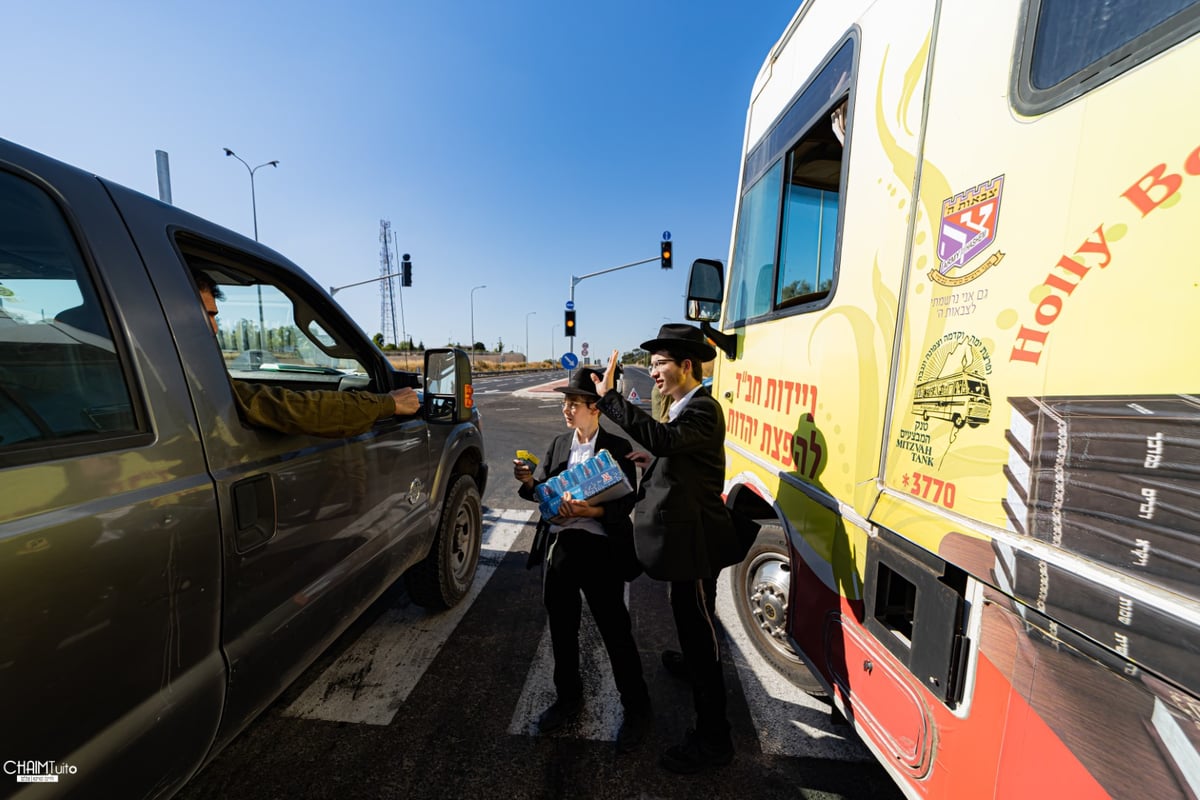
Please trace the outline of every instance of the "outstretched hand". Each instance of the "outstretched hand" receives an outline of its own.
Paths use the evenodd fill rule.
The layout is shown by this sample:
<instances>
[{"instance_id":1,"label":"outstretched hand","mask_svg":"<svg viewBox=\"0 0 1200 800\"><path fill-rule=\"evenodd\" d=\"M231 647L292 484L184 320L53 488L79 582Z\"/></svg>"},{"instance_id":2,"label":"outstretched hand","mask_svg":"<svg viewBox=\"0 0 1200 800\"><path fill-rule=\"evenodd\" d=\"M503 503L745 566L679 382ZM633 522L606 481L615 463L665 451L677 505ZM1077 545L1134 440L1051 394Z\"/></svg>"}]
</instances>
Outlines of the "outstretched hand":
<instances>
[{"instance_id":1,"label":"outstretched hand","mask_svg":"<svg viewBox=\"0 0 1200 800\"><path fill-rule=\"evenodd\" d=\"M594 374L592 376L592 380L595 386L595 390L598 396L603 397L607 392L615 390L615 377L617 368L619 361L619 354L617 349L613 349L610 358L607 368L602 378Z\"/></svg>"},{"instance_id":2,"label":"outstretched hand","mask_svg":"<svg viewBox=\"0 0 1200 800\"><path fill-rule=\"evenodd\" d=\"M390 392L395 404L395 415L404 415L404 416L416 414L421 408L420 400L415 390L411 388L402 388Z\"/></svg>"}]
</instances>

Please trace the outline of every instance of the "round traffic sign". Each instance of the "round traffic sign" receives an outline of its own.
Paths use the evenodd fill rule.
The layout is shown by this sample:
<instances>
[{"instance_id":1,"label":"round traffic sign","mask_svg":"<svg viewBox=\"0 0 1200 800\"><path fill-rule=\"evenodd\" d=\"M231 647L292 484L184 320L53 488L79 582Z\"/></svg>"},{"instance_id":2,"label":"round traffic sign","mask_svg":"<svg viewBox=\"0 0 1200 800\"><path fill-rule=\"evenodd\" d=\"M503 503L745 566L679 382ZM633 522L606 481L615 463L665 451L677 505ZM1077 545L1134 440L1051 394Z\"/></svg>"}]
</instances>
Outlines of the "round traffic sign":
<instances>
[{"instance_id":1,"label":"round traffic sign","mask_svg":"<svg viewBox=\"0 0 1200 800\"><path fill-rule=\"evenodd\" d=\"M566 352L561 358L561 364L563 368L570 370L575 369L579 363L578 357L572 352Z\"/></svg>"},{"instance_id":2,"label":"round traffic sign","mask_svg":"<svg viewBox=\"0 0 1200 800\"><path fill-rule=\"evenodd\" d=\"M573 301L566 301L565 306L566 310L573 310L575 309L575 305Z\"/></svg>"}]
</instances>

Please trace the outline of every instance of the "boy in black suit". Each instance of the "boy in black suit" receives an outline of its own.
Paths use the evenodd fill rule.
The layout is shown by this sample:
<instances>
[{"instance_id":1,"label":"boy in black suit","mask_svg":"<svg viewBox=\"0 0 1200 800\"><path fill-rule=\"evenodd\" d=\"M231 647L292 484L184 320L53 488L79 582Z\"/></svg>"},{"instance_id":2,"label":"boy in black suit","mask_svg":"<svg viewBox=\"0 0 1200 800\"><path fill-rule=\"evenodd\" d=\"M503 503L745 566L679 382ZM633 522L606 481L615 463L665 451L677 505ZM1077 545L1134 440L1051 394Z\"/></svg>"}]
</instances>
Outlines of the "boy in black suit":
<instances>
[{"instance_id":1,"label":"boy in black suit","mask_svg":"<svg viewBox=\"0 0 1200 800\"><path fill-rule=\"evenodd\" d=\"M548 615L555 664L554 679L558 699L538 718L538 732L545 734L558 730L581 712L583 700L578 638L582 609L580 593L585 597L607 650L625 714L617 739L618 752L628 752L638 747L651 722L651 704L624 597L625 581L634 579L641 570L633 553L631 513L637 493L594 505L584 500L565 500L554 523L550 524L546 548L543 599ZM593 376L600 373L587 368L577 371L568 386L556 390L564 393L563 414L569 431L555 438L535 478L526 462L514 461L514 477L520 482L519 495L535 502L537 485L607 449L632 486L636 487L636 466L627 458L632 448L627 439L600 429Z\"/></svg>"},{"instance_id":2,"label":"boy in black suit","mask_svg":"<svg viewBox=\"0 0 1200 800\"><path fill-rule=\"evenodd\" d=\"M724 485L724 416L720 405L702 383L702 364L715 358L715 350L698 328L685 324L663 324L657 337L640 345L650 354L650 373L660 393L672 399L667 422L658 421L614 391L613 373L619 355L614 351L605 377L594 377L600 410L656 458L644 468L635 528L636 554L649 577L670 582L670 598L686 673L693 687L696 725L681 744L667 750L659 761L664 768L683 774L730 763L734 754L728 721L719 632L712 612L719 570L745 556L722 496Z\"/></svg>"}]
</instances>

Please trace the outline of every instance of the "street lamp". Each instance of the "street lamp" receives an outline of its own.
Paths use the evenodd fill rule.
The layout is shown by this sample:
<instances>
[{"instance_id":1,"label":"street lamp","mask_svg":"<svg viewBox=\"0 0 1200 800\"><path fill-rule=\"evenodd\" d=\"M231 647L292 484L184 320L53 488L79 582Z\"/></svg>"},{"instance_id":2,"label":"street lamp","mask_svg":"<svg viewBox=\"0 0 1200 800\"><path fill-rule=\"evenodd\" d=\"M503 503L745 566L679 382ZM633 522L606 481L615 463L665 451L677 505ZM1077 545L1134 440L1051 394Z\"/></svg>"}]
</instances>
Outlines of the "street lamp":
<instances>
[{"instance_id":1,"label":"street lamp","mask_svg":"<svg viewBox=\"0 0 1200 800\"><path fill-rule=\"evenodd\" d=\"M529 349L529 317L536 314L536 311L526 312L525 319L525 348L526 364L528 365L530 360Z\"/></svg>"},{"instance_id":2,"label":"street lamp","mask_svg":"<svg viewBox=\"0 0 1200 800\"><path fill-rule=\"evenodd\" d=\"M258 240L255 187L254 180L254 173L261 167L268 166L277 167L280 161L276 160L269 161L251 168L249 164L230 149L228 148L223 148L226 156L235 158L247 168L250 178L252 193L252 209L254 229L254 237L256 241Z\"/></svg>"},{"instance_id":3,"label":"street lamp","mask_svg":"<svg viewBox=\"0 0 1200 800\"><path fill-rule=\"evenodd\" d=\"M273 160L251 168L248 163L238 156L230 148L223 148L226 157L233 157L239 161L247 168L250 178L252 193L252 210L255 241L258 241L255 186L254 181L254 174L260 167L269 166L278 167L278 160ZM257 339L259 349L263 349L263 336L265 325L263 310L261 283L257 286L260 323Z\"/></svg>"},{"instance_id":4,"label":"street lamp","mask_svg":"<svg viewBox=\"0 0 1200 800\"><path fill-rule=\"evenodd\" d=\"M486 288L486 285L480 285L472 288L470 292L470 311L471 333L471 343L470 343L472 367L474 367L475 336L474 327L473 296L475 291L479 289Z\"/></svg>"}]
</instances>

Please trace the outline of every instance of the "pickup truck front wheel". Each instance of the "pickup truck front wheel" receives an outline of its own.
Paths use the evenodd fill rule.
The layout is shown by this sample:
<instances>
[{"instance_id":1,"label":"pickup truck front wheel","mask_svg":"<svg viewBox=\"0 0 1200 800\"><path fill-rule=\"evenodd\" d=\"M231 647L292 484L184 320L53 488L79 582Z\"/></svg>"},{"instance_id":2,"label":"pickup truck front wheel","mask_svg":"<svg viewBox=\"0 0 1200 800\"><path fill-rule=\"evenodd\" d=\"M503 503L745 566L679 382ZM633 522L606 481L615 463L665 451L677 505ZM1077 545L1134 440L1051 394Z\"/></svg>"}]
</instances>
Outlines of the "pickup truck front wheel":
<instances>
[{"instance_id":1,"label":"pickup truck front wheel","mask_svg":"<svg viewBox=\"0 0 1200 800\"><path fill-rule=\"evenodd\" d=\"M406 576L406 586L411 599L417 604L430 609L446 609L454 606L467 594L475 576L481 547L482 533L481 499L475 483L469 475L460 475L450 487L438 526L435 540L427 557L410 569Z\"/></svg>"}]
</instances>

